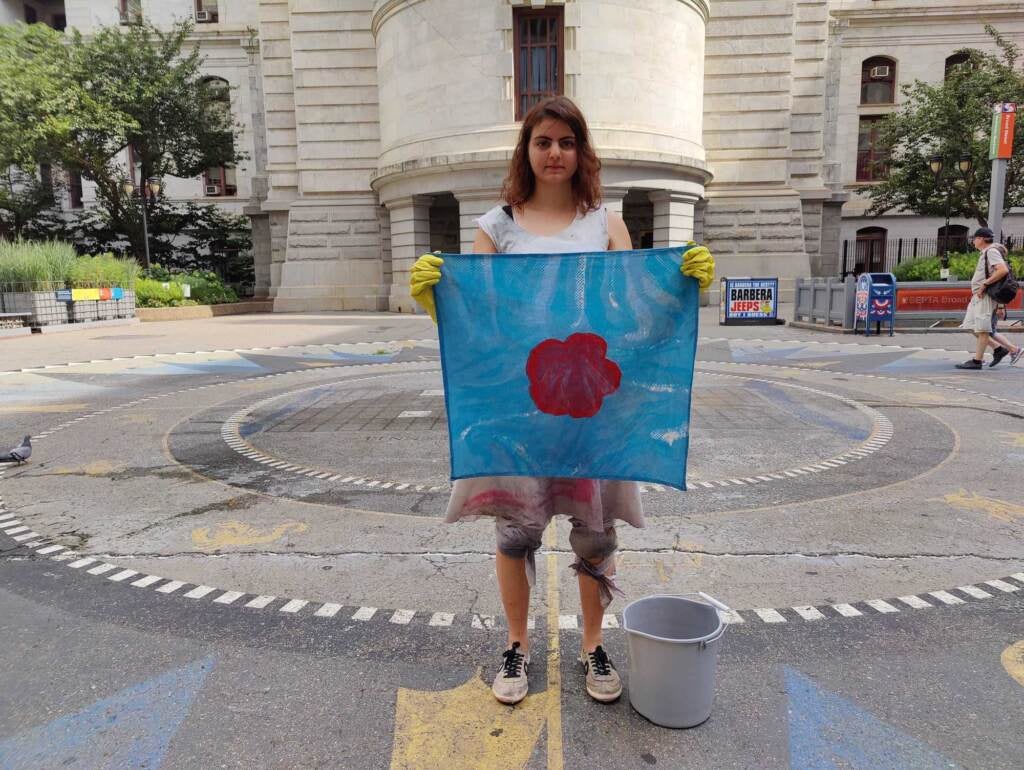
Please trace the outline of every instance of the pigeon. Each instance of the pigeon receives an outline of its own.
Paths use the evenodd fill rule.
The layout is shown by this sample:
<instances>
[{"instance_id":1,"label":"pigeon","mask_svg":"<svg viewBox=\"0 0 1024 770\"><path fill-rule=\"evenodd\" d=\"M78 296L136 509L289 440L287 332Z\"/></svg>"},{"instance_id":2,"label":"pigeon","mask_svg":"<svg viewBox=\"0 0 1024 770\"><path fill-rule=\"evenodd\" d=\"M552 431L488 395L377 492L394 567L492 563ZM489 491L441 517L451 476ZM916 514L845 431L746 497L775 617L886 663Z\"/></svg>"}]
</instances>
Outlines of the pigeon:
<instances>
[{"instance_id":1,"label":"pigeon","mask_svg":"<svg viewBox=\"0 0 1024 770\"><path fill-rule=\"evenodd\" d=\"M28 461L32 453L32 449L30 436L26 435L20 445L12 449L8 452L4 454L0 454L0 462L15 462L21 464Z\"/></svg>"}]
</instances>

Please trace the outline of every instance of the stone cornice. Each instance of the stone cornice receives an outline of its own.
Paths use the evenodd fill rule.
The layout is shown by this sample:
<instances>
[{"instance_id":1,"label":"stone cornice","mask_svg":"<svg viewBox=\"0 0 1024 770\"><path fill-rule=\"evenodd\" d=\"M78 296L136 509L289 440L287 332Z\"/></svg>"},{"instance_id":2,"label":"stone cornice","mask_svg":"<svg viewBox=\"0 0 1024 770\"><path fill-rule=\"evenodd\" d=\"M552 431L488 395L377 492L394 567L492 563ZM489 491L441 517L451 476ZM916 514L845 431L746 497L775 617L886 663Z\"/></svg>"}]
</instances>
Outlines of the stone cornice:
<instances>
[{"instance_id":1,"label":"stone cornice","mask_svg":"<svg viewBox=\"0 0 1024 770\"><path fill-rule=\"evenodd\" d=\"M373 13L371 19L371 31L375 39L381 27L386 20L410 6L423 2L423 0L377 0L374 5ZM710 13L709 0L675 0L678 2L689 7L700 15L705 24L709 21Z\"/></svg>"},{"instance_id":2,"label":"stone cornice","mask_svg":"<svg viewBox=\"0 0 1024 770\"><path fill-rule=\"evenodd\" d=\"M832 17L847 21L852 28L882 24L889 25L919 24L923 22L940 23L962 23L966 20L989 23L1004 19L1024 19L1024 14L1019 3L1002 3L977 7L950 7L940 3L929 7L911 7L903 6L896 8L840 8L829 11Z\"/></svg>"},{"instance_id":3,"label":"stone cornice","mask_svg":"<svg viewBox=\"0 0 1024 770\"><path fill-rule=\"evenodd\" d=\"M379 168L371 177L370 184L375 189L397 178L437 174L460 169L483 168L506 168L512 154L512 149L431 156ZM619 148L601 148L600 155L603 166L622 165L637 165L675 169L684 168L706 184L712 177L705 162L695 158L672 154Z\"/></svg>"}]
</instances>

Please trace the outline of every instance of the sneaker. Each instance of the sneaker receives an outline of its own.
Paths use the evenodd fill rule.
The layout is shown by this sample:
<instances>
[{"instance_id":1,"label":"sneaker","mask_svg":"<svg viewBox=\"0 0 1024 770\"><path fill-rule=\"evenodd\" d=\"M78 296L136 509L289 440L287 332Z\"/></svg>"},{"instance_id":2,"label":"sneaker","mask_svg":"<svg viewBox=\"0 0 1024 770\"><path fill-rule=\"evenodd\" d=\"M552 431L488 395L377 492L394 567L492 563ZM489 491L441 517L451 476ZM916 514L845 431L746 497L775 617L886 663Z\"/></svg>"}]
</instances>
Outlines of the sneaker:
<instances>
[{"instance_id":1,"label":"sneaker","mask_svg":"<svg viewBox=\"0 0 1024 770\"><path fill-rule=\"evenodd\" d=\"M611 702L619 698L622 692L621 680L611 660L600 645L592 653L581 653L580 661L586 671L586 686L588 694L598 702Z\"/></svg>"},{"instance_id":2,"label":"sneaker","mask_svg":"<svg viewBox=\"0 0 1024 770\"><path fill-rule=\"evenodd\" d=\"M1019 361L1024 354L1024 346L1018 347L1017 351L1011 355L1010 361L1010 365L1013 366Z\"/></svg>"},{"instance_id":3,"label":"sneaker","mask_svg":"<svg viewBox=\"0 0 1024 770\"><path fill-rule=\"evenodd\" d=\"M510 705L515 704L524 699L528 692L528 680L529 656L523 654L520 650L520 642L514 642L512 647L503 653L503 662L493 682L492 691L495 697L499 702Z\"/></svg>"},{"instance_id":4,"label":"sneaker","mask_svg":"<svg viewBox=\"0 0 1024 770\"><path fill-rule=\"evenodd\" d=\"M992 360L989 365L990 367L994 367L1000 363L1010 352L1006 347L1000 346L993 350Z\"/></svg>"},{"instance_id":5,"label":"sneaker","mask_svg":"<svg viewBox=\"0 0 1024 770\"><path fill-rule=\"evenodd\" d=\"M975 359L971 359L967 361L959 364L956 364L956 368L960 369L973 370L979 370L983 368L983 363Z\"/></svg>"}]
</instances>

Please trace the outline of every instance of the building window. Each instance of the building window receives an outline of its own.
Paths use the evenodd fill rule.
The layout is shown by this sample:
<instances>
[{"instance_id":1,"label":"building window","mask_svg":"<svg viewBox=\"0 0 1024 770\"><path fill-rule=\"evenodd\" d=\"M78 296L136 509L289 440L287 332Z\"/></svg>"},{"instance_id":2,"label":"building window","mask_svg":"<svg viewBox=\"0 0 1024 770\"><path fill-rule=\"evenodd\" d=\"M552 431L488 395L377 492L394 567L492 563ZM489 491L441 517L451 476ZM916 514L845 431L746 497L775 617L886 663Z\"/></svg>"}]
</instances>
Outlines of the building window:
<instances>
[{"instance_id":1,"label":"building window","mask_svg":"<svg viewBox=\"0 0 1024 770\"><path fill-rule=\"evenodd\" d=\"M53 16L52 27L57 31L65 31L67 25L66 18L66 14L54 14Z\"/></svg>"},{"instance_id":2,"label":"building window","mask_svg":"<svg viewBox=\"0 0 1024 770\"><path fill-rule=\"evenodd\" d=\"M128 177L134 186L139 186L139 173L140 169L138 167L139 163L137 159L137 155L133 146L129 144L127 147L127 155Z\"/></svg>"},{"instance_id":3,"label":"building window","mask_svg":"<svg viewBox=\"0 0 1024 770\"><path fill-rule=\"evenodd\" d=\"M563 93L564 45L564 18L562 5L539 9L513 8L513 48L515 55L516 120L521 120L532 106L544 97Z\"/></svg>"},{"instance_id":4,"label":"building window","mask_svg":"<svg viewBox=\"0 0 1024 770\"><path fill-rule=\"evenodd\" d=\"M74 209L81 209L83 206L83 194L82 177L80 172L76 170L68 171L68 180L69 208Z\"/></svg>"},{"instance_id":5,"label":"building window","mask_svg":"<svg viewBox=\"0 0 1024 770\"><path fill-rule=\"evenodd\" d=\"M208 168L203 175L204 194L208 197L215 196L233 196L237 194L236 172L233 167L221 165ZM227 80L217 77L211 77L204 81L209 91L211 98L210 109L221 111L230 117L230 86Z\"/></svg>"},{"instance_id":6,"label":"building window","mask_svg":"<svg viewBox=\"0 0 1024 770\"><path fill-rule=\"evenodd\" d=\"M879 227L869 227L858 230L856 236L856 245L854 273L858 275L865 272L885 272L886 258L886 247L887 229Z\"/></svg>"},{"instance_id":7,"label":"building window","mask_svg":"<svg viewBox=\"0 0 1024 770\"><path fill-rule=\"evenodd\" d=\"M956 71L960 68L966 68L965 65L970 66L970 54L965 51L961 51L949 56L945 61L944 76L947 80L952 73Z\"/></svg>"},{"instance_id":8,"label":"building window","mask_svg":"<svg viewBox=\"0 0 1024 770\"><path fill-rule=\"evenodd\" d=\"M24 14L24 19L26 24L33 24L38 22L38 14L36 9L32 6L26 4L23 6Z\"/></svg>"},{"instance_id":9,"label":"building window","mask_svg":"<svg viewBox=\"0 0 1024 770\"><path fill-rule=\"evenodd\" d=\"M219 21L218 0L195 0L195 18L197 23L215 23Z\"/></svg>"},{"instance_id":10,"label":"building window","mask_svg":"<svg viewBox=\"0 0 1024 770\"><path fill-rule=\"evenodd\" d=\"M859 123L856 173L856 181L861 182L868 182L882 180L887 176L889 155L888 149L883 146L881 135L883 116L860 117Z\"/></svg>"},{"instance_id":11,"label":"building window","mask_svg":"<svg viewBox=\"0 0 1024 770\"><path fill-rule=\"evenodd\" d=\"M895 102L896 62L888 57L873 57L865 60L862 65L861 96L860 104L891 104Z\"/></svg>"},{"instance_id":12,"label":"building window","mask_svg":"<svg viewBox=\"0 0 1024 770\"><path fill-rule=\"evenodd\" d=\"M120 6L120 17L121 23L132 23L141 20L142 16L142 0L119 0Z\"/></svg>"},{"instance_id":13,"label":"building window","mask_svg":"<svg viewBox=\"0 0 1024 770\"><path fill-rule=\"evenodd\" d=\"M234 168L222 165L206 169L203 175L204 194L208 197L233 196L237 195L236 172Z\"/></svg>"},{"instance_id":14,"label":"building window","mask_svg":"<svg viewBox=\"0 0 1024 770\"><path fill-rule=\"evenodd\" d=\"M940 253L947 252L966 252L970 250L968 247L968 239L969 227L962 225L950 225L948 229L944 226L938 228L937 235L937 249Z\"/></svg>"}]
</instances>

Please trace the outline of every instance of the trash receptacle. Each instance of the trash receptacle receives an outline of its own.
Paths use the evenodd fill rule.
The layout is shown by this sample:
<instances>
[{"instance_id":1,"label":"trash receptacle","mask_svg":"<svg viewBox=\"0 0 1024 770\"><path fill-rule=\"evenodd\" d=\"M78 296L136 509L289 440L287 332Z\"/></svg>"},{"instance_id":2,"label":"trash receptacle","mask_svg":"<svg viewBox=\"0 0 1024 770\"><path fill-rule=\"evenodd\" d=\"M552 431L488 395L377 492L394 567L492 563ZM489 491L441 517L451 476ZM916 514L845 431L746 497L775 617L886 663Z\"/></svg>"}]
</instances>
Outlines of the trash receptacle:
<instances>
[{"instance_id":1,"label":"trash receptacle","mask_svg":"<svg viewBox=\"0 0 1024 770\"><path fill-rule=\"evenodd\" d=\"M889 336L893 336L896 305L896 279L892 273L864 273L858 277L856 294L854 328L855 333L860 320L864 322L866 336L870 335L870 327L873 321L876 325L876 333L880 333L881 324L887 322L889 327Z\"/></svg>"},{"instance_id":2,"label":"trash receptacle","mask_svg":"<svg viewBox=\"0 0 1024 770\"><path fill-rule=\"evenodd\" d=\"M725 627L715 607L728 611L728 607L703 593L683 596L655 595L634 601L623 609L623 627L627 634L629 657L629 697L632 708L655 724L673 728L695 727L709 718L713 702L718 653Z\"/></svg>"}]
</instances>

